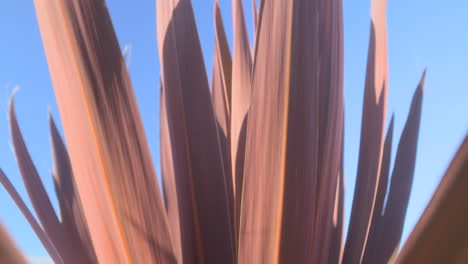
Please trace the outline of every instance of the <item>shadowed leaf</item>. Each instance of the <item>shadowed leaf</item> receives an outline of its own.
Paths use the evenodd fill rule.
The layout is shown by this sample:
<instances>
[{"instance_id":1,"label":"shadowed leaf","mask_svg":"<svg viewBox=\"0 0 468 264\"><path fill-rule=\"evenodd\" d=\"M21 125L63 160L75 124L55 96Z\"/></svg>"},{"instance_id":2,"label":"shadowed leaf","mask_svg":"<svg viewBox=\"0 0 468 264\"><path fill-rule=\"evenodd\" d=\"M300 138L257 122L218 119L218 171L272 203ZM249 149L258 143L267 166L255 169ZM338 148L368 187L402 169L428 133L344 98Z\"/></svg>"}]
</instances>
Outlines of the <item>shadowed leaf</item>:
<instances>
[{"instance_id":1,"label":"shadowed leaf","mask_svg":"<svg viewBox=\"0 0 468 264\"><path fill-rule=\"evenodd\" d=\"M105 3L92 0L73 1L57 0L49 1L35 0L35 6L49 67L62 120L66 139L74 174L80 176L75 178L79 196L83 204L84 213L99 263L174 263L175 259L165 211L135 98L126 67Z\"/></svg>"},{"instance_id":2,"label":"shadowed leaf","mask_svg":"<svg viewBox=\"0 0 468 264\"><path fill-rule=\"evenodd\" d=\"M333 222L333 227L331 237L331 243L328 256L328 263L341 263L344 247L343 241L344 237L344 190L345 192L344 183L344 146L344 142L342 142L341 159L339 172L336 189L334 201ZM344 133L344 118L342 127Z\"/></svg>"},{"instance_id":3,"label":"shadowed leaf","mask_svg":"<svg viewBox=\"0 0 468 264\"><path fill-rule=\"evenodd\" d=\"M314 243L313 247L314 255L313 263L325 263L329 258L330 247L332 243L334 203L341 160L342 145L344 117L343 63L343 33L342 2L338 0L332 1L320 1L316 8L317 15L316 19L320 25L318 29L318 42L319 54L317 58L319 77L317 82L319 86L318 131L318 161L317 168L319 177L317 178L316 193Z\"/></svg>"},{"instance_id":4,"label":"shadowed leaf","mask_svg":"<svg viewBox=\"0 0 468 264\"><path fill-rule=\"evenodd\" d=\"M234 263L234 237L229 209L227 186L225 177L217 126L211 100L210 93L192 8L190 0L177 0L175 1L157 1L157 20L158 42L168 125L171 138L171 148L173 155L173 164L178 196L180 220L182 236L182 258L184 263Z\"/></svg>"},{"instance_id":5,"label":"shadowed leaf","mask_svg":"<svg viewBox=\"0 0 468 264\"><path fill-rule=\"evenodd\" d=\"M388 72L386 16L386 0L372 0L371 15L371 27L366 76L362 120L360 149L355 189L347 239L343 259L344 263L357 263L361 262L365 247L373 213L374 203L378 185L383 148L385 122L388 91Z\"/></svg>"},{"instance_id":6,"label":"shadowed leaf","mask_svg":"<svg viewBox=\"0 0 468 264\"><path fill-rule=\"evenodd\" d=\"M173 240L174 250L179 264L182 263L181 239L186 239L181 237L186 235L186 233L181 233L181 227L179 211L179 201L177 193L176 181L174 171L173 153L171 147L171 138L167 121L166 100L164 90L161 84L160 97L160 146L161 168L161 174L166 209Z\"/></svg>"},{"instance_id":7,"label":"shadowed leaf","mask_svg":"<svg viewBox=\"0 0 468 264\"><path fill-rule=\"evenodd\" d=\"M230 214L232 224L234 221L234 205L233 182L231 167L230 136L231 133L230 128L231 123L230 112L232 62L222 20L221 13L218 2L216 0L214 9L215 25L215 48L213 62L212 85L212 100L218 128L218 133L220 141L221 153L223 159L224 171L226 182Z\"/></svg>"},{"instance_id":8,"label":"shadowed leaf","mask_svg":"<svg viewBox=\"0 0 468 264\"><path fill-rule=\"evenodd\" d=\"M12 140L17 162L29 197L36 213L46 233L54 245L60 250L64 247L64 242L63 230L50 201L49 197L46 191L38 173L33 163L25 144L20 130L17 121L14 106L14 98L12 97L10 101L9 117Z\"/></svg>"},{"instance_id":9,"label":"shadowed leaf","mask_svg":"<svg viewBox=\"0 0 468 264\"><path fill-rule=\"evenodd\" d=\"M1 183L7 191L10 196L14 201L31 226L33 230L48 253L50 257L54 260L55 264L62 264L63 262L61 257L57 250L54 246L49 238L32 214L16 190L2 170L0 168L0 181Z\"/></svg>"},{"instance_id":10,"label":"shadowed leaf","mask_svg":"<svg viewBox=\"0 0 468 264\"><path fill-rule=\"evenodd\" d=\"M409 237L395 263L425 263L429 264L444 263L465 263L468 259L467 255L468 241L468 230L465 225L468 221L468 197L466 194L468 187L468 136L466 136L454 157L431 200L425 210Z\"/></svg>"},{"instance_id":11,"label":"shadowed leaf","mask_svg":"<svg viewBox=\"0 0 468 264\"><path fill-rule=\"evenodd\" d=\"M368 237L368 241L363 258L363 263L382 263L386 261L381 258L382 249L380 245L380 241L382 237L382 233L386 228L383 224L383 211L384 203L387 192L391 157L391 151L393 138L394 118L393 114L390 123L384 143L384 147L382 159L382 163L380 173L380 178L378 184L371 224Z\"/></svg>"},{"instance_id":12,"label":"shadowed leaf","mask_svg":"<svg viewBox=\"0 0 468 264\"><path fill-rule=\"evenodd\" d=\"M259 24L252 82L252 99L248 122L241 219L240 223L239 256L240 263L311 263L317 252L313 252L315 199L317 174L318 128L319 120L318 113L320 87L316 85L322 77L333 79L331 91L336 97L337 106L330 114L333 118L331 127L337 124L338 133L331 133L330 138L338 136L329 148L339 152L341 148L342 105L340 105L342 55L340 49L342 47L339 30L334 34L333 56L325 67L332 67L328 75L321 75L319 68L319 31L314 22L319 17L320 3L307 1L263 1L260 10ZM342 14L338 12L332 15L329 22L334 26L339 26ZM330 217L333 213L336 185L331 186L332 197ZM334 178L336 183L340 159L338 155ZM325 170L331 173L331 166Z\"/></svg>"},{"instance_id":13,"label":"shadowed leaf","mask_svg":"<svg viewBox=\"0 0 468 264\"><path fill-rule=\"evenodd\" d=\"M83 212L81 201L78 195L70 162L67 150L58 131L52 116L49 113L49 121L51 137L54 166L54 171L53 176L60 208L62 223L68 245L71 249L67 262L72 261L78 263L98 263L90 237L88 227Z\"/></svg>"},{"instance_id":14,"label":"shadowed leaf","mask_svg":"<svg viewBox=\"0 0 468 264\"><path fill-rule=\"evenodd\" d=\"M426 72L424 71L418 86L414 94L406 123L401 136L396 155L390 185L387 201L382 221L381 234L381 238L378 242L382 251L377 254L381 257L380 261L387 261L398 248L400 243L401 237L412 185L416 160L417 147L419 132L425 76Z\"/></svg>"}]
</instances>

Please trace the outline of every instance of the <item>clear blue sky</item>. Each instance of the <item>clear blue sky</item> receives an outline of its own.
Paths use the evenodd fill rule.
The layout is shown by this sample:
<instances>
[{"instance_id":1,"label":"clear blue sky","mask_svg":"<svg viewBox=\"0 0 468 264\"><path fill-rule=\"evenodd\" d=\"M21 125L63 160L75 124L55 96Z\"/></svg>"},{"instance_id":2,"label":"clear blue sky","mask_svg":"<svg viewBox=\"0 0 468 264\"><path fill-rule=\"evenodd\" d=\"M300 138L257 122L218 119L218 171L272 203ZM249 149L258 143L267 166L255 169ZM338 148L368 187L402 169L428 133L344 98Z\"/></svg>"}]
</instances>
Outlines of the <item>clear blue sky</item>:
<instances>
[{"instance_id":1,"label":"clear blue sky","mask_svg":"<svg viewBox=\"0 0 468 264\"><path fill-rule=\"evenodd\" d=\"M412 95L424 67L428 67L414 184L410 200L404 232L405 238L413 227L430 198L458 145L468 129L468 85L466 77L468 73L468 0L455 0L442 2L434 0L390 0L388 4L388 18L390 86L388 114L395 113L395 138L399 139L407 114ZM0 1L0 165L30 206L29 200L19 174L12 149L7 117L8 100L14 87L21 87L16 97L16 106L20 125L31 154L55 205L57 204L53 190L53 183L50 174L52 166L47 116L48 106L58 122L59 117L32 2L31 0ZM159 114L159 64L157 50L154 0L130 1L107 0L115 28L122 48L127 44L132 46L130 72L156 167L159 173L159 134L158 130ZM346 117L345 138L346 216L348 219L352 199L357 163L364 82L369 32L370 0L344 0L345 48L345 87ZM26 221L4 189L0 187L0 217L20 246L28 256L46 256L47 254ZM214 39L213 16L213 0L192 0L208 73L211 76L211 69ZM232 23L230 11L230 1L220 0L222 13L229 38L232 42ZM244 0L248 25L251 29L251 0ZM394 140L393 151L394 156L398 140Z\"/></svg>"}]
</instances>

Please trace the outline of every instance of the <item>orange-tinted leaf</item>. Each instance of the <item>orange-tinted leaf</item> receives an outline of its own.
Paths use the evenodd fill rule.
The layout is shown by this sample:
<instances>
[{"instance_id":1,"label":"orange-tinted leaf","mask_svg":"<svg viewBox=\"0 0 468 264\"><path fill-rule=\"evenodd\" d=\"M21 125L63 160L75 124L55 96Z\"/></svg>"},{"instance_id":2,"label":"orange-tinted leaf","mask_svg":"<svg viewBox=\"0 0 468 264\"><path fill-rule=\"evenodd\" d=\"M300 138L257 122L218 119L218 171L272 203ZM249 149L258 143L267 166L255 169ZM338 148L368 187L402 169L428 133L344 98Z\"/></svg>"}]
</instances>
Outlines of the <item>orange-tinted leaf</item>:
<instances>
[{"instance_id":1,"label":"orange-tinted leaf","mask_svg":"<svg viewBox=\"0 0 468 264\"><path fill-rule=\"evenodd\" d=\"M386 21L386 0L372 0L371 15L371 27L364 96L364 100L362 120L360 150L356 182L352 209L344 255L343 260L346 263L359 263L362 259L366 243L374 207L375 196L376 196L383 150L384 134L388 88L388 65Z\"/></svg>"},{"instance_id":2,"label":"orange-tinted leaf","mask_svg":"<svg viewBox=\"0 0 468 264\"><path fill-rule=\"evenodd\" d=\"M467 194L468 184L468 136L465 136L463 142L454 157L436 191L421 217L409 237L395 263L409 264L418 263L432 264L445 263L466 263L467 260L468 230L465 225L468 221L468 198Z\"/></svg>"},{"instance_id":3,"label":"orange-tinted leaf","mask_svg":"<svg viewBox=\"0 0 468 264\"><path fill-rule=\"evenodd\" d=\"M395 159L388 196L382 221L381 238L378 242L379 246L382 250L377 254L382 258L381 261L388 261L394 252L399 246L402 234L404 222L408 205L414 174L421 114L425 75L424 71L413 97L407 120L400 139Z\"/></svg>"},{"instance_id":4,"label":"orange-tinted leaf","mask_svg":"<svg viewBox=\"0 0 468 264\"><path fill-rule=\"evenodd\" d=\"M320 47L318 27L312 26L319 17L320 2L299 1L261 1L260 14L252 82L252 99L249 113L244 174L244 179L239 240L239 263L312 263L316 253L313 249L316 192L318 149L319 99L319 78L329 78L334 80L329 88L336 97L330 114L332 119L330 129L337 123L337 134L341 135L342 119L338 118L342 111L339 95L342 91L340 71L342 59L340 49L340 30L334 32L334 54L326 66L332 67L328 75L322 76L319 70L319 53ZM336 148L334 155L341 150L341 136L329 148ZM339 23L342 15L336 12L330 22L336 27ZM331 217L333 213L333 203L336 185L331 187ZM340 159L338 155L334 178L337 178ZM330 138L337 136L334 130ZM331 166L325 170L331 173Z\"/></svg>"},{"instance_id":5,"label":"orange-tinted leaf","mask_svg":"<svg viewBox=\"0 0 468 264\"><path fill-rule=\"evenodd\" d=\"M93 244L99 263L174 263L175 259L167 219L156 176L133 91L106 5L103 1L85 0L53 0L49 1L35 0L35 7L61 117L74 174L79 176L75 179Z\"/></svg>"},{"instance_id":6,"label":"orange-tinted leaf","mask_svg":"<svg viewBox=\"0 0 468 264\"><path fill-rule=\"evenodd\" d=\"M158 43L169 133L171 137L171 147L173 154L173 164L179 203L180 224L183 235L182 240L182 258L184 263L234 263L234 237L229 209L227 189L216 121L212 105L207 77L191 4L190 0L177 0L175 1L157 1L157 17Z\"/></svg>"},{"instance_id":7,"label":"orange-tinted leaf","mask_svg":"<svg viewBox=\"0 0 468 264\"><path fill-rule=\"evenodd\" d=\"M0 263L10 264L27 264L26 260L23 255L19 250L10 236L7 232L2 224L0 222Z\"/></svg>"},{"instance_id":8,"label":"orange-tinted leaf","mask_svg":"<svg viewBox=\"0 0 468 264\"><path fill-rule=\"evenodd\" d=\"M0 182L4 187L8 193L25 217L34 231L51 258L53 259L56 264L64 264L61 257L57 250L52 243L48 236L36 220L16 190L2 170L0 168Z\"/></svg>"}]
</instances>

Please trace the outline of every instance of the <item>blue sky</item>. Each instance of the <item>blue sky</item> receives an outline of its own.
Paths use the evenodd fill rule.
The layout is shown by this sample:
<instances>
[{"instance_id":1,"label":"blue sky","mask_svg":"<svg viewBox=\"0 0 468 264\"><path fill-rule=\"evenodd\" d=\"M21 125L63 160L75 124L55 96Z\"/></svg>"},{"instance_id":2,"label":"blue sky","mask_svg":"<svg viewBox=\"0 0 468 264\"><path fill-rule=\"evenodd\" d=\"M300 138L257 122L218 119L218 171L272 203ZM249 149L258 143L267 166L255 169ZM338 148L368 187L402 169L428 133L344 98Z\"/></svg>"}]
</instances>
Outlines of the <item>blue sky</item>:
<instances>
[{"instance_id":1,"label":"blue sky","mask_svg":"<svg viewBox=\"0 0 468 264\"><path fill-rule=\"evenodd\" d=\"M413 93L424 67L428 67L415 175L404 231L404 238L408 235L430 198L451 158L468 129L468 85L466 78L468 71L468 0L454 0L442 2L434 0L388 0L389 70L390 79L388 114L395 113L393 156L406 118ZM59 117L32 1L0 1L0 106L0 165L29 205L29 201L18 171L12 149L7 116L8 100L15 86L21 87L16 96L16 109L21 128L32 157L55 205L57 205L53 191L53 184L50 172L52 167L47 115L49 106L57 122ZM129 1L107 0L108 5L121 46L130 45L132 49L130 72L154 161L159 173L159 134L158 130L159 114L159 64L157 51L155 0ZM346 123L345 132L346 218L348 218L352 200L359 147L361 115L370 21L370 0L344 0L345 50L345 99ZM4 189L0 186L0 219L10 231L27 256L48 256L26 221ZM208 73L210 77L214 44L213 9L213 0L192 0ZM230 12L230 1L219 0L229 40L232 41L232 18ZM248 27L252 26L251 0L244 0Z\"/></svg>"}]
</instances>

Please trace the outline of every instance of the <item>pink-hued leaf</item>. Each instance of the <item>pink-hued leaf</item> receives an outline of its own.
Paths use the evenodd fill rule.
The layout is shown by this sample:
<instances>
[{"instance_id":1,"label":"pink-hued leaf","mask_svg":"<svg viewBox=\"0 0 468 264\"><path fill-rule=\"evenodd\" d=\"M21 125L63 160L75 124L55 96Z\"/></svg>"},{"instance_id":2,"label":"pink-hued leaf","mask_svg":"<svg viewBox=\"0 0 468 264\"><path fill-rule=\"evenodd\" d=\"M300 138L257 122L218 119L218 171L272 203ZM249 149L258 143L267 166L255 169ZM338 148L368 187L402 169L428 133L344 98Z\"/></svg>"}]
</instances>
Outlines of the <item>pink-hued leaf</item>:
<instances>
[{"instance_id":1,"label":"pink-hued leaf","mask_svg":"<svg viewBox=\"0 0 468 264\"><path fill-rule=\"evenodd\" d=\"M9 117L13 146L17 162L29 197L40 222L49 238L60 252L62 249L64 240L63 230L43 184L29 154L24 141L17 121L14 106L14 97L10 98Z\"/></svg>"},{"instance_id":2,"label":"pink-hued leaf","mask_svg":"<svg viewBox=\"0 0 468 264\"><path fill-rule=\"evenodd\" d=\"M344 183L344 143L342 140L342 145L340 166L336 189L334 204L333 221L333 228L331 236L331 243L328 256L328 263L341 263L342 259L343 252L344 246L343 242L344 236L344 190L345 192ZM344 131L344 119L343 121L343 133Z\"/></svg>"},{"instance_id":3,"label":"pink-hued leaf","mask_svg":"<svg viewBox=\"0 0 468 264\"><path fill-rule=\"evenodd\" d=\"M8 233L5 229L1 222L0 223L0 263L11 264L25 264L27 263L25 258L15 244L15 243Z\"/></svg>"},{"instance_id":4,"label":"pink-hued leaf","mask_svg":"<svg viewBox=\"0 0 468 264\"><path fill-rule=\"evenodd\" d=\"M231 130L230 138L231 144L231 162L235 205L234 214L236 234L236 242L238 239L238 235L240 215L240 208L242 193L245 153L245 140L247 128L248 113L250 105L251 91L252 56L248 38L243 5L241 0L232 0L233 32L233 49L232 72Z\"/></svg>"},{"instance_id":5,"label":"pink-hued leaf","mask_svg":"<svg viewBox=\"0 0 468 264\"><path fill-rule=\"evenodd\" d=\"M102 0L54 0L49 1L35 0L36 11L64 130L79 196L83 205L84 213L93 245L100 263L175 263L175 259L166 214L140 116L131 84L106 5Z\"/></svg>"},{"instance_id":6,"label":"pink-hued leaf","mask_svg":"<svg viewBox=\"0 0 468 264\"><path fill-rule=\"evenodd\" d=\"M56 249L47 235L29 210L25 203L16 190L8 178L0 168L0 182L4 187L7 191L10 196L23 214L31 226L33 230L48 253L50 257L54 260L55 264L63 264L62 258Z\"/></svg>"},{"instance_id":7,"label":"pink-hued leaf","mask_svg":"<svg viewBox=\"0 0 468 264\"><path fill-rule=\"evenodd\" d=\"M374 203L378 184L383 148L385 120L388 91L388 65L386 21L386 0L372 0L371 15L371 27L365 86L360 148L356 184L350 221L348 234L343 259L344 263L359 263L362 259L371 222L370 220L373 213Z\"/></svg>"},{"instance_id":8,"label":"pink-hued leaf","mask_svg":"<svg viewBox=\"0 0 468 264\"><path fill-rule=\"evenodd\" d=\"M336 108L330 109L330 129L335 126L338 132L334 131L325 140L337 139L328 148L340 153L341 147L342 121L342 72L341 33L339 29L341 13L326 14L331 16L329 21L337 31L333 33L334 43L329 61L322 57L326 74L320 72L320 50L321 44L319 28L313 26L320 17L319 12L322 2L299 1L263 1L260 10L260 14L252 82L252 98L248 122L241 217L239 241L239 263L312 263L316 253L313 249L318 152L319 101L323 99L319 93L322 88L317 84L322 77L329 80L330 93L334 95L333 102ZM331 183L330 232L332 228L333 204L336 188L336 180L341 159L338 154L335 170L330 163L324 171L328 173L334 172L335 182Z\"/></svg>"},{"instance_id":9,"label":"pink-hued leaf","mask_svg":"<svg viewBox=\"0 0 468 264\"><path fill-rule=\"evenodd\" d=\"M381 261L388 261L394 252L399 247L403 229L404 222L408 205L414 174L420 123L421 118L422 102L424 90L425 70L414 94L406 123L399 141L389 188L388 196L382 221L381 233L381 237L378 243L382 250L377 254L381 257Z\"/></svg>"},{"instance_id":10,"label":"pink-hued leaf","mask_svg":"<svg viewBox=\"0 0 468 264\"><path fill-rule=\"evenodd\" d=\"M174 249L178 263L182 263L182 257L181 240L185 233L181 233L179 209L179 203L177 193L176 181L174 171L173 153L171 147L171 138L168 125L166 107L166 100L164 90L161 84L160 97L160 146L161 168L161 174L165 204L166 209L172 236Z\"/></svg>"},{"instance_id":11,"label":"pink-hued leaf","mask_svg":"<svg viewBox=\"0 0 468 264\"><path fill-rule=\"evenodd\" d=\"M54 162L54 169L53 176L60 208L62 224L67 243L69 255L66 261L80 263L97 263L96 255L91 241L88 227L83 212L82 204L78 195L69 157L66 147L58 131L52 116L49 113L49 121L51 137L53 158Z\"/></svg>"},{"instance_id":12,"label":"pink-hued leaf","mask_svg":"<svg viewBox=\"0 0 468 264\"><path fill-rule=\"evenodd\" d=\"M159 0L157 4L157 20L158 42L168 125L171 138L171 148L173 155L173 164L178 197L181 230L183 234L182 241L182 258L184 263L234 263L234 237L229 209L229 201L217 126L210 96L210 92L191 4L190 0L163 1Z\"/></svg>"},{"instance_id":13,"label":"pink-hued leaf","mask_svg":"<svg viewBox=\"0 0 468 264\"><path fill-rule=\"evenodd\" d=\"M257 7L256 0L252 0L252 9L253 19L254 31L254 35L255 37L257 33L258 21L258 9ZM254 42L255 44L255 40L254 38Z\"/></svg>"},{"instance_id":14,"label":"pink-hued leaf","mask_svg":"<svg viewBox=\"0 0 468 264\"><path fill-rule=\"evenodd\" d=\"M467 194L468 184L468 136L465 136L463 142L452 160L431 200L425 210L406 242L395 263L407 264L418 263L432 264L445 263L466 263L467 260L468 230L465 225L468 221L468 198Z\"/></svg>"},{"instance_id":15,"label":"pink-hued leaf","mask_svg":"<svg viewBox=\"0 0 468 264\"><path fill-rule=\"evenodd\" d=\"M393 139L394 119L393 114L385 137L380 177L378 184L373 213L366 246L363 258L363 263L383 263L389 259L382 259L382 253L384 249L381 246L380 241L382 237L382 233L387 229L383 224L383 213L384 203L387 192L391 158L391 152Z\"/></svg>"},{"instance_id":16,"label":"pink-hued leaf","mask_svg":"<svg viewBox=\"0 0 468 264\"><path fill-rule=\"evenodd\" d=\"M319 114L318 127L319 131L318 140L318 175L316 189L317 194L315 216L314 247L314 263L327 263L332 242L332 229L335 195L341 160L341 155L336 155L342 150L344 115L343 65L343 14L341 0L332 1L321 1L317 8L318 20L321 26L318 28L319 48L318 62L319 66Z\"/></svg>"},{"instance_id":17,"label":"pink-hued leaf","mask_svg":"<svg viewBox=\"0 0 468 264\"><path fill-rule=\"evenodd\" d=\"M234 204L233 181L231 168L230 135L231 134L230 127L231 120L230 116L231 94L231 85L232 63L224 28L218 1L215 1L214 13L215 21L215 48L213 62L212 85L212 93L211 95L218 128L218 133L220 141L221 153L223 159L224 173L226 181L228 198L230 215L231 215L231 222L234 222Z\"/></svg>"}]
</instances>

